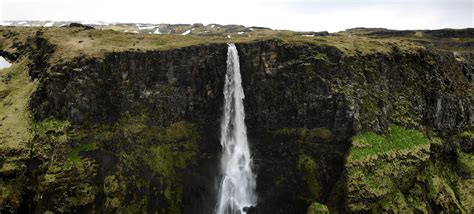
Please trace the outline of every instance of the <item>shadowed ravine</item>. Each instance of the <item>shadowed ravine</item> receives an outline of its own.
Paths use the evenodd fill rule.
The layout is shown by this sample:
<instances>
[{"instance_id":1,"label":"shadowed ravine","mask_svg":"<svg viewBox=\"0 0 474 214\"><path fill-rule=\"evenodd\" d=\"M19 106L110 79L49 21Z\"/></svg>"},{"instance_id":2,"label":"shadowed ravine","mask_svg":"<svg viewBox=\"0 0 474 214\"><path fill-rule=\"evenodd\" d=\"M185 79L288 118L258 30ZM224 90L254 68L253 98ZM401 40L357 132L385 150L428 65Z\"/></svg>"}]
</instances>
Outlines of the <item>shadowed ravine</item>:
<instances>
[{"instance_id":1,"label":"shadowed ravine","mask_svg":"<svg viewBox=\"0 0 474 214\"><path fill-rule=\"evenodd\" d=\"M252 161L248 144L246 127L244 122L245 116L243 101L245 97L242 86L238 53L234 44L229 44L227 56L227 70L225 79L224 94L224 108L223 117L221 123L221 144L223 148L222 152L221 165L222 177L219 189L218 201L215 212L218 214L237 213L243 212L244 207L253 206L256 202L255 185L256 187L255 176L251 168Z\"/></svg>"}]
</instances>

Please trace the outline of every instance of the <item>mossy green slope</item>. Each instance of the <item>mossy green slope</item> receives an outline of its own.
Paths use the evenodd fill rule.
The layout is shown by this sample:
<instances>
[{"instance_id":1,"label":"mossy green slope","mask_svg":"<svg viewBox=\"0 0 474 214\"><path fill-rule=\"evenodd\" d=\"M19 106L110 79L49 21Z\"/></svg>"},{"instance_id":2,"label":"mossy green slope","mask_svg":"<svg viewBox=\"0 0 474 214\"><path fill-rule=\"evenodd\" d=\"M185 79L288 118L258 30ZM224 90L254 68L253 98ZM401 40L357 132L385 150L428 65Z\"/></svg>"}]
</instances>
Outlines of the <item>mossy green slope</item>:
<instances>
[{"instance_id":1,"label":"mossy green slope","mask_svg":"<svg viewBox=\"0 0 474 214\"><path fill-rule=\"evenodd\" d=\"M181 213L183 193L182 171L187 169L197 162L199 155L198 141L200 140L200 133L195 125L183 121L174 123L167 127L153 126L146 125L141 117L126 117L117 123L109 125L95 125L88 127L71 126L69 122L52 119L36 122L34 126L35 142L38 148L35 152L45 160L44 171L38 178L36 186L38 193L43 195L43 199L38 200L38 209L54 212L78 211L86 209L101 210L108 212L139 213L147 213L152 209L160 213ZM100 167L107 163L101 162L101 157L107 157L109 161L115 162L113 168L107 171ZM104 199L97 199L98 195L104 195ZM103 200L103 204L96 204L98 200ZM111 148L110 142L114 143Z\"/></svg>"},{"instance_id":2,"label":"mossy green slope","mask_svg":"<svg viewBox=\"0 0 474 214\"><path fill-rule=\"evenodd\" d=\"M27 105L30 96L34 90L36 83L29 79L27 65L28 59L21 59L18 63L14 63L11 67L0 70L0 173L1 177L17 177L14 179L0 179L0 212L2 207L10 207L13 209L20 207L22 190L25 185L26 179L24 176L26 169L26 162L29 158L30 148L29 143L33 136L30 132L30 117Z\"/></svg>"},{"instance_id":3,"label":"mossy green slope","mask_svg":"<svg viewBox=\"0 0 474 214\"><path fill-rule=\"evenodd\" d=\"M169 128L160 132L157 137L161 138L161 144L152 146L144 151L143 161L147 164L160 179L160 182L166 186L162 191L169 205L168 213L180 213L181 207L181 202L183 195L183 186L178 171L183 170L191 164L196 164L199 149L197 144L199 137L196 132L195 128L191 125L184 122L180 122L171 125Z\"/></svg>"},{"instance_id":4,"label":"mossy green slope","mask_svg":"<svg viewBox=\"0 0 474 214\"><path fill-rule=\"evenodd\" d=\"M458 140L462 142L461 147L457 152L457 161L461 179L458 189L460 197L461 203L468 213L474 213L474 155L472 151L474 141L474 137L473 132L470 130L462 133Z\"/></svg>"},{"instance_id":5,"label":"mossy green slope","mask_svg":"<svg viewBox=\"0 0 474 214\"><path fill-rule=\"evenodd\" d=\"M347 187L348 194L346 199L348 212L373 212L377 213L384 212L407 213L430 213L436 210L448 210L463 213L467 211L460 200L462 180L456 168L449 161L442 158L435 159L431 158L432 150L432 145L438 146L442 144L442 140L432 136L430 140L426 135L418 131L409 129L394 125L390 125L389 131L385 137L371 132L362 133L353 137L353 145L345 166Z\"/></svg>"},{"instance_id":6,"label":"mossy green slope","mask_svg":"<svg viewBox=\"0 0 474 214\"><path fill-rule=\"evenodd\" d=\"M389 133L386 137L372 132L368 132L362 133L353 137L352 140L353 147L350 153L349 159L352 161L366 158L370 158L370 156L389 154L392 152L415 149L419 146L427 146L430 142L422 132L415 130L408 129L395 125L389 125Z\"/></svg>"}]
</instances>

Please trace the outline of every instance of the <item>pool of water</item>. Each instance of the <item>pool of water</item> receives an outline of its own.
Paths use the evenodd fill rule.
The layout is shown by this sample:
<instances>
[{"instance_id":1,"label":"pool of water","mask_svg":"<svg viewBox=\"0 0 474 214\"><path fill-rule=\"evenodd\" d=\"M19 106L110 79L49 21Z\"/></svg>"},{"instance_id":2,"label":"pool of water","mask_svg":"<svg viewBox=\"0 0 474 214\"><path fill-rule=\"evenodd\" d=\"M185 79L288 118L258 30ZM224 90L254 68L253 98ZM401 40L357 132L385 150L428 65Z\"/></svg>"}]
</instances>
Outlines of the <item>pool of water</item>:
<instances>
[{"instance_id":1,"label":"pool of water","mask_svg":"<svg viewBox=\"0 0 474 214\"><path fill-rule=\"evenodd\" d=\"M2 57L0 57L0 69L2 69L10 67L12 64L10 63Z\"/></svg>"}]
</instances>

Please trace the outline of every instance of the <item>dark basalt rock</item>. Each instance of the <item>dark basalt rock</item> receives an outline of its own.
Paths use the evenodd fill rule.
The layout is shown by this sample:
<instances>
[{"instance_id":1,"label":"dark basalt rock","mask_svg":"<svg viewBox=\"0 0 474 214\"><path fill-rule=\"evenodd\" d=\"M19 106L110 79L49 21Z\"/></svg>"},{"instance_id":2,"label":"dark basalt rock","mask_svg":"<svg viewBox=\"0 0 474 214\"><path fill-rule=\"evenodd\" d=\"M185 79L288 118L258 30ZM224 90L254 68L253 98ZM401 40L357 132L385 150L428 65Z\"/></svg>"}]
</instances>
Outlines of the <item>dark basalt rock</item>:
<instances>
[{"instance_id":1,"label":"dark basalt rock","mask_svg":"<svg viewBox=\"0 0 474 214\"><path fill-rule=\"evenodd\" d=\"M66 144L53 144L62 133L52 132L35 138L39 145L54 145L64 154L79 148L85 142L95 142L95 148L76 153L86 160L71 170L58 171L47 183L52 190L43 188L40 181L31 182L32 189L25 197L35 202L33 210L67 210L79 212L104 212L134 211L166 213L176 212L191 213L211 213L215 200L215 186L220 150L218 133L222 109L224 77L226 69L226 44L209 44L162 51L130 51L109 53L103 59L80 58L50 67L46 60L54 48L39 35L31 41L37 49L31 55L30 77L40 79L29 105L34 120L39 122L52 118L71 122L71 127L63 133L71 134ZM346 178L352 166L347 166L353 135L369 131L383 135L387 133L389 124L396 124L430 133L445 141L472 126L473 117L472 96L465 95L472 92L472 62L459 60L450 52L429 49L410 52L393 47L389 53L381 53L348 55L333 46L298 43L287 43L280 40L267 40L237 44L245 96L246 121L257 177L258 207L246 209L246 213L305 213L311 204L336 212L350 212L352 203L385 208L376 201L369 201L359 195L349 195ZM423 150L423 160L413 160L420 169L441 157L455 156L458 144L467 152L472 151L470 138L463 138L456 144L443 143L431 151ZM35 173L47 173L48 156ZM436 211L441 208L433 201L428 210ZM35 190L44 192L44 198L33 197ZM416 154L392 159L411 160ZM193 124L196 129L183 125L182 121ZM41 152L35 151L31 156L40 156ZM360 167L370 170L370 164ZM154 165L146 164L152 159Z\"/></svg>"},{"instance_id":2,"label":"dark basalt rock","mask_svg":"<svg viewBox=\"0 0 474 214\"><path fill-rule=\"evenodd\" d=\"M257 211L256 207L250 206L252 207L244 207L243 209L244 213L250 214L254 214L258 212Z\"/></svg>"},{"instance_id":3,"label":"dark basalt rock","mask_svg":"<svg viewBox=\"0 0 474 214\"><path fill-rule=\"evenodd\" d=\"M51 54L52 54L54 50L54 46L50 44L47 40L42 37L43 31L37 31L35 37L29 39L28 43L30 52L28 55L30 59L30 63L28 64L29 70L29 74L31 79L36 79L44 76L46 72L49 67L49 58Z\"/></svg>"},{"instance_id":4,"label":"dark basalt rock","mask_svg":"<svg viewBox=\"0 0 474 214\"><path fill-rule=\"evenodd\" d=\"M71 23L66 27L75 28L83 28L85 30L92 30L96 28L93 27L88 25L84 25L79 23Z\"/></svg>"},{"instance_id":5,"label":"dark basalt rock","mask_svg":"<svg viewBox=\"0 0 474 214\"><path fill-rule=\"evenodd\" d=\"M457 29L446 29L434 30L430 30L422 31L426 34L434 37L441 38L470 38L474 37L474 28L468 28L466 29L461 30Z\"/></svg>"},{"instance_id":6,"label":"dark basalt rock","mask_svg":"<svg viewBox=\"0 0 474 214\"><path fill-rule=\"evenodd\" d=\"M4 51L0 50L0 57L2 57L8 60L9 61L15 61L19 58L19 54L17 53L11 53Z\"/></svg>"}]
</instances>

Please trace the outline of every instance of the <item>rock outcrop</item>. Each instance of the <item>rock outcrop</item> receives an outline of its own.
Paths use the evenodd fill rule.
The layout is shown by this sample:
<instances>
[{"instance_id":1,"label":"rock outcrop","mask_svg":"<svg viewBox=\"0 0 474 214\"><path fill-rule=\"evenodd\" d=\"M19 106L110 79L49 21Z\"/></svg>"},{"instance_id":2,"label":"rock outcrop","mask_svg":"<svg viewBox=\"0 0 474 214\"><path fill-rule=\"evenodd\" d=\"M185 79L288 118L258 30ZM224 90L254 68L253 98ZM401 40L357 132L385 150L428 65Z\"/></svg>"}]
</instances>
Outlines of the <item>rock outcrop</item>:
<instances>
[{"instance_id":1,"label":"rock outcrop","mask_svg":"<svg viewBox=\"0 0 474 214\"><path fill-rule=\"evenodd\" d=\"M472 212L473 179L472 152L473 93L471 52L455 53L428 45L404 48L409 42L397 44L383 41L368 42L351 49L328 42L301 42L282 39L267 39L237 43L240 59L249 139L255 162L259 203L253 213L358 213L391 211L410 212ZM21 95L30 103L16 108L30 112L31 118L22 120L24 128L17 131L27 134L20 154L3 142L15 142L15 136L2 136L1 183L0 211L36 213L51 212L132 212L163 213L210 213L214 206L219 154L219 123L222 107L227 44L219 42L159 50L134 50L106 52L100 56L82 55L52 62L50 58L61 59L55 54L62 46L41 33L36 33L23 40L28 51L19 51L18 61L29 65L3 74L1 78L31 78L33 89ZM9 82L1 82L0 91L16 91ZM3 109L13 99L8 95L1 100ZM0 108L1 117L12 117L5 113Z\"/></svg>"}]
</instances>

